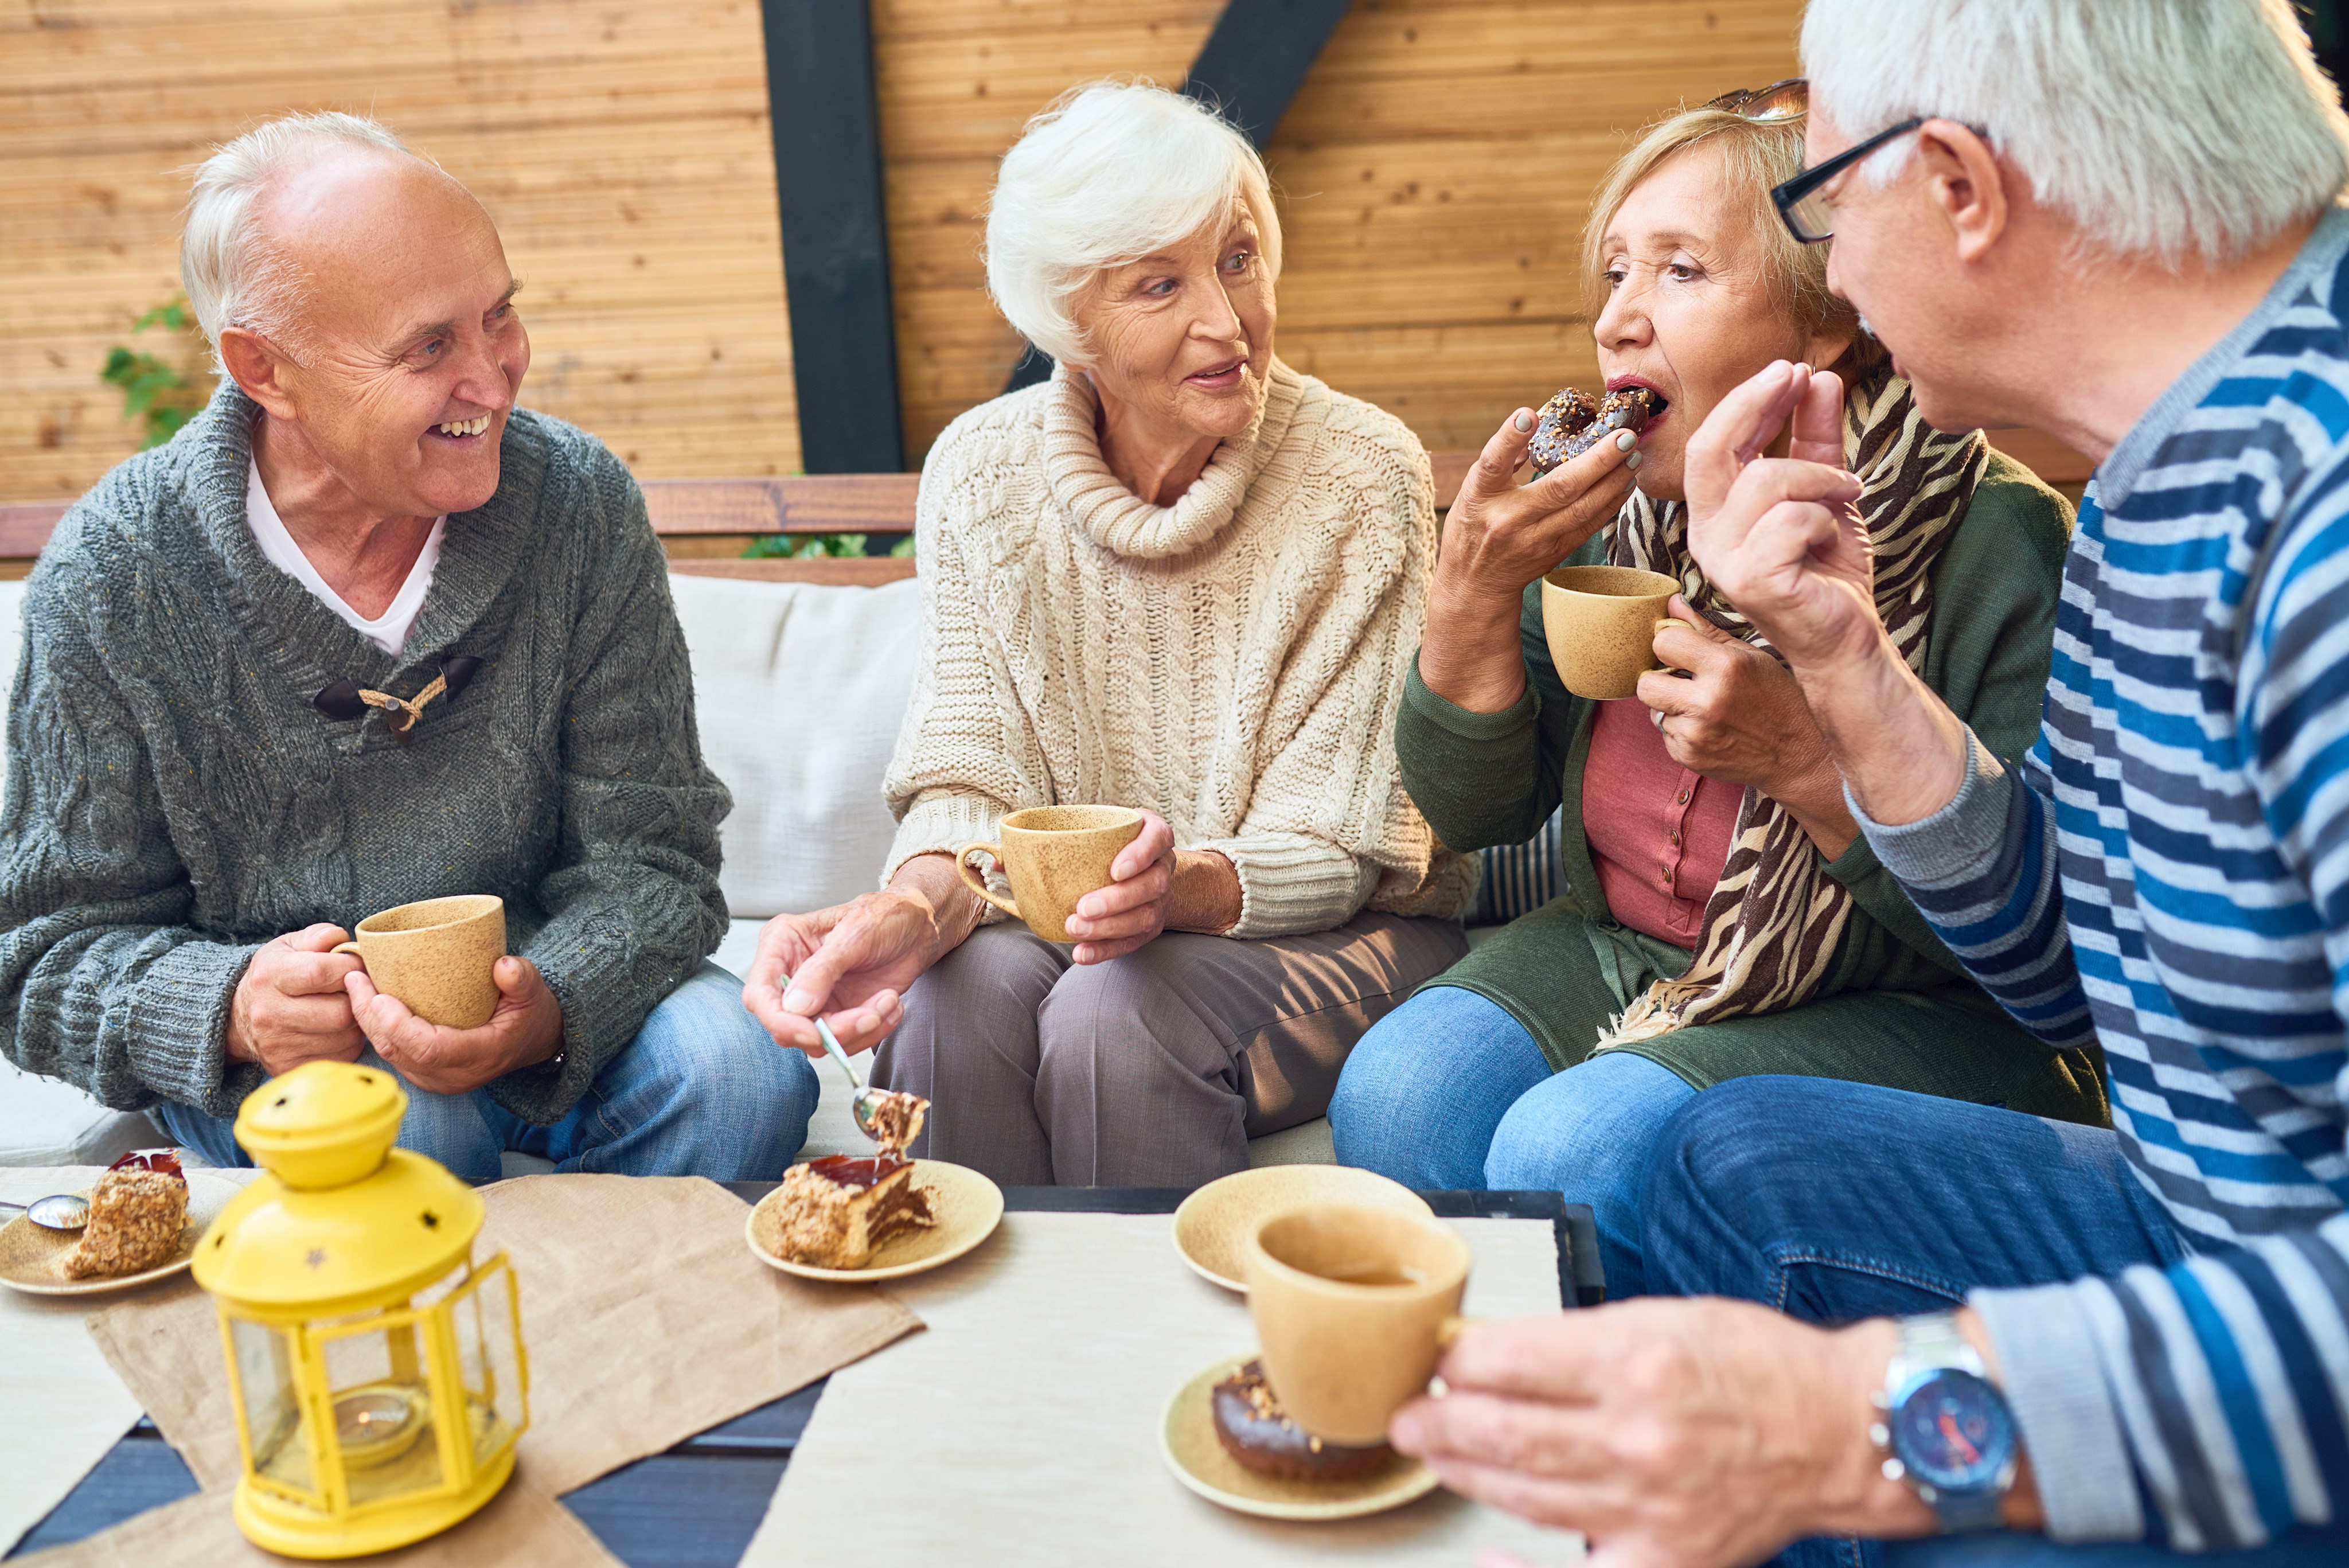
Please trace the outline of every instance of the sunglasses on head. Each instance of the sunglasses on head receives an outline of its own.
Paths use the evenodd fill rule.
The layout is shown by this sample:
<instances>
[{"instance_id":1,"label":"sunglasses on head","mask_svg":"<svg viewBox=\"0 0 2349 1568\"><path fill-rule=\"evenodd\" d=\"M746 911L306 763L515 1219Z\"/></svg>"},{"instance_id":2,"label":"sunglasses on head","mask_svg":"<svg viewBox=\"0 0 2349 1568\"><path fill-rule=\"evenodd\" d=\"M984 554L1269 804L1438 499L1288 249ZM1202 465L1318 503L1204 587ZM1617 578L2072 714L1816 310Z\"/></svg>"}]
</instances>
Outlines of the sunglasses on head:
<instances>
[{"instance_id":1,"label":"sunglasses on head","mask_svg":"<svg viewBox=\"0 0 2349 1568\"><path fill-rule=\"evenodd\" d=\"M1765 123L1787 121L1801 118L1808 109L1808 92L1806 78L1786 78L1755 89L1733 89L1701 106L1705 109L1732 113L1748 120Z\"/></svg>"}]
</instances>

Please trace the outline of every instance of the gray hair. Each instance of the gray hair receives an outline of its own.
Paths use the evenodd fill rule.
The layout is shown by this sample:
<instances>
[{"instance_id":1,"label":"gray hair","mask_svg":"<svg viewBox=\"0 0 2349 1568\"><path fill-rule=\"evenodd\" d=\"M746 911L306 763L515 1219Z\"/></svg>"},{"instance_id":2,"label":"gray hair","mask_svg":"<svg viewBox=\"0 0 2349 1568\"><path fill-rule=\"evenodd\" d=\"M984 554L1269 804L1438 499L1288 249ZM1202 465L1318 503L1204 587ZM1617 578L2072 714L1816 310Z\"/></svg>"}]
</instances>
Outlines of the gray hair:
<instances>
[{"instance_id":1,"label":"gray hair","mask_svg":"<svg viewBox=\"0 0 2349 1568\"><path fill-rule=\"evenodd\" d=\"M370 119L332 111L290 114L255 127L216 149L195 173L181 247L181 281L201 327L216 354L222 331L233 327L283 337L290 330L295 288L288 269L266 243L254 212L259 198L281 173L319 151L322 143L349 145L424 161L388 128Z\"/></svg>"},{"instance_id":2,"label":"gray hair","mask_svg":"<svg viewBox=\"0 0 2349 1568\"><path fill-rule=\"evenodd\" d=\"M1079 366L1089 363L1088 347L1070 306L1100 273L1188 238L1245 202L1258 228L1268 275L1278 278L1282 239L1263 161L1248 140L1210 107L1151 84L1102 81L1073 88L1035 117L1002 161L988 207L985 249L988 287L1003 316L1031 342L1056 358Z\"/></svg>"},{"instance_id":3,"label":"gray hair","mask_svg":"<svg viewBox=\"0 0 2349 1568\"><path fill-rule=\"evenodd\" d=\"M2230 264L2334 202L2349 180L2349 125L2333 85L2319 73L2289 0L1810 0L1801 31L1801 51L1816 106L1855 142L1915 115L1972 125L2029 180L2036 199L2074 223L2084 254L2147 259L2175 271L2191 255L2210 265ZM1881 182L1904 165L1915 144L1903 141L1870 161L1868 178Z\"/></svg>"}]
</instances>

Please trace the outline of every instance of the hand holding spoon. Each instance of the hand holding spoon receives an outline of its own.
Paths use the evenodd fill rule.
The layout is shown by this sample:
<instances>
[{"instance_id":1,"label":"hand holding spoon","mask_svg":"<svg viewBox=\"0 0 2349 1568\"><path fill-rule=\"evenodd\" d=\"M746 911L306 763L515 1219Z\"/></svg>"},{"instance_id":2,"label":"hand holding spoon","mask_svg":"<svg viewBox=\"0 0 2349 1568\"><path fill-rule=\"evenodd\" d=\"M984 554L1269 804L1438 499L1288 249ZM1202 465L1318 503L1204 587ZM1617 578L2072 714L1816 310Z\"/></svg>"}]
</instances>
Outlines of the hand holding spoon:
<instances>
[{"instance_id":1,"label":"hand holding spoon","mask_svg":"<svg viewBox=\"0 0 2349 1568\"><path fill-rule=\"evenodd\" d=\"M882 1153L900 1156L919 1132L928 1104L918 1096L894 1091L881 1091L864 1085L858 1078L847 1054L827 1023L819 1014L814 1021L826 1050L857 1091L852 1104L852 1114L859 1130L881 1147Z\"/></svg>"}]
</instances>

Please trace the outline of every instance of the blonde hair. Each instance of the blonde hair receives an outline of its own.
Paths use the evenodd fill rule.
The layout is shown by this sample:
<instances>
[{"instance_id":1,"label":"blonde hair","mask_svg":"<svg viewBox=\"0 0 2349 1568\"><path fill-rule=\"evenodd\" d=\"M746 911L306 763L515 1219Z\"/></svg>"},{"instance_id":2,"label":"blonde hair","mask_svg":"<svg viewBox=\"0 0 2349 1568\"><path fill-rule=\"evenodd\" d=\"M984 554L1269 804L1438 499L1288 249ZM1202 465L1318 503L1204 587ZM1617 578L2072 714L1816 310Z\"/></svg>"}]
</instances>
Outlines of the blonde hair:
<instances>
[{"instance_id":1,"label":"blonde hair","mask_svg":"<svg viewBox=\"0 0 2349 1568\"><path fill-rule=\"evenodd\" d=\"M1074 304L1102 272L1182 241L1245 205L1257 224L1268 276L1278 279L1283 241L1264 164L1250 141L1212 108L1145 81L1102 81L1073 88L1029 121L1021 138L1003 158L988 207L984 254L989 289L1000 311L1016 329L1052 358L1081 368L1090 364L1090 348L1074 318Z\"/></svg>"},{"instance_id":2,"label":"blonde hair","mask_svg":"<svg viewBox=\"0 0 2349 1568\"><path fill-rule=\"evenodd\" d=\"M1851 337L1855 360L1865 366L1880 360L1884 350L1867 333L1854 306L1827 289L1826 244L1803 244L1785 228L1770 197L1771 189L1802 171L1805 153L1802 119L1756 122L1723 109L1702 108L1682 109L1648 127L1636 144L1613 165L1595 197L1584 235L1583 271L1594 322L1604 308L1609 289L1604 275L1607 233L1630 193L1669 161L1693 148L1707 147L1716 154L1727 202L1747 213L1773 304L1806 331Z\"/></svg>"}]
</instances>

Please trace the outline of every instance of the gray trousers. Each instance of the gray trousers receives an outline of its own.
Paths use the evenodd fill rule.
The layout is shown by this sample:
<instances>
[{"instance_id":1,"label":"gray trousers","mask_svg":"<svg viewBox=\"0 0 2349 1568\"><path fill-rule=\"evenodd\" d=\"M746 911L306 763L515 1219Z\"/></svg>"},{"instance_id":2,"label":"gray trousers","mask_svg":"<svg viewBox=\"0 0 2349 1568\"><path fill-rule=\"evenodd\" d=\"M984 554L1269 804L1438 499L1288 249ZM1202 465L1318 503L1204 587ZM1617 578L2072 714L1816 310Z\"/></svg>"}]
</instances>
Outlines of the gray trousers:
<instances>
[{"instance_id":1,"label":"gray trousers","mask_svg":"<svg viewBox=\"0 0 2349 1568\"><path fill-rule=\"evenodd\" d=\"M1467 950L1457 922L1367 913L1331 931L1255 940L1171 932L1107 964L1075 967L1068 948L1046 942L1015 922L982 927L908 989L904 1021L879 1050L872 1083L924 1096L933 1106L916 1154L972 1167L1005 1185L1191 1187L1247 1168L1247 1139L1323 1116L1349 1052L1366 1030Z\"/></svg>"}]
</instances>

